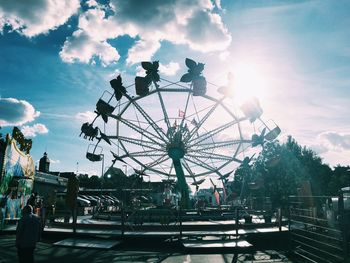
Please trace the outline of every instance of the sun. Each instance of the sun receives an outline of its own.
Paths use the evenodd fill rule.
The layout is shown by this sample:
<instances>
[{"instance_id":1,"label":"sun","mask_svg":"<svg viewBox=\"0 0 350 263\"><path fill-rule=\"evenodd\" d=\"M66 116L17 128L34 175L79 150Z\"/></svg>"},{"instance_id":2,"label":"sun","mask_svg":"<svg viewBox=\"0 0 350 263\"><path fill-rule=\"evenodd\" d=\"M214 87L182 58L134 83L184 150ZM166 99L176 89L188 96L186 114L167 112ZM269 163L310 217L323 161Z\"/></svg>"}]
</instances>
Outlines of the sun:
<instances>
[{"instance_id":1,"label":"sun","mask_svg":"<svg viewBox=\"0 0 350 263\"><path fill-rule=\"evenodd\" d=\"M231 76L230 86L232 90L234 100L238 103L241 104L246 101L254 97L258 98L260 101L264 98L266 90L266 78L263 73L262 69L259 68L257 64L251 63L239 63L232 67Z\"/></svg>"}]
</instances>

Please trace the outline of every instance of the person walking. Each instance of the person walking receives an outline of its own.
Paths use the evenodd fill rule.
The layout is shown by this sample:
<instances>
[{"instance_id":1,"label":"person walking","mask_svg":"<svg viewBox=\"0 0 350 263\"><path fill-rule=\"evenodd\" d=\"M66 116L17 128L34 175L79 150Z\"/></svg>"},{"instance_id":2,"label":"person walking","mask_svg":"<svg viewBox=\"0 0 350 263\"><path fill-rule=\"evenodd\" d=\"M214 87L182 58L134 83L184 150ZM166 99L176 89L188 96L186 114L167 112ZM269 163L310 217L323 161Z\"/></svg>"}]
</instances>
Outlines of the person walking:
<instances>
[{"instance_id":1,"label":"person walking","mask_svg":"<svg viewBox=\"0 0 350 263\"><path fill-rule=\"evenodd\" d=\"M33 210L35 208L37 196L37 195L36 191L35 193L32 193L29 198L27 202L27 206L28 205L32 206Z\"/></svg>"},{"instance_id":2,"label":"person walking","mask_svg":"<svg viewBox=\"0 0 350 263\"><path fill-rule=\"evenodd\" d=\"M8 194L7 193L1 197L0 202L0 231L3 230L4 226L4 223L6 215L6 210Z\"/></svg>"},{"instance_id":3,"label":"person walking","mask_svg":"<svg viewBox=\"0 0 350 263\"><path fill-rule=\"evenodd\" d=\"M16 244L19 262L22 263L34 263L34 250L36 246L36 243L40 240L41 236L41 225L40 218L33 214L33 209L31 205L26 205L22 211L22 218L18 222L16 232Z\"/></svg>"}]
</instances>

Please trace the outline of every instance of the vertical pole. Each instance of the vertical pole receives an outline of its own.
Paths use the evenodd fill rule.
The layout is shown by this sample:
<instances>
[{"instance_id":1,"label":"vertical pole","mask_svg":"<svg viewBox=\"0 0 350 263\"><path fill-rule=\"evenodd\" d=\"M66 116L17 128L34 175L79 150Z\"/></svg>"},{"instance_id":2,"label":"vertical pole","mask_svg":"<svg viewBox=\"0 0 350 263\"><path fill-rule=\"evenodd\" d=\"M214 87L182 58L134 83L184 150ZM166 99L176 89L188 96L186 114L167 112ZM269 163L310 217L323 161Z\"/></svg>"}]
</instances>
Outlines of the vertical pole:
<instances>
[{"instance_id":1,"label":"vertical pole","mask_svg":"<svg viewBox=\"0 0 350 263\"><path fill-rule=\"evenodd\" d=\"M124 223L125 225L124 220L124 204L122 204L121 211L121 233L123 238L124 236L124 230L125 232L124 227Z\"/></svg>"},{"instance_id":2,"label":"vertical pole","mask_svg":"<svg viewBox=\"0 0 350 263\"><path fill-rule=\"evenodd\" d=\"M278 220L279 232L283 231L282 230L282 209L280 206L278 209Z\"/></svg>"},{"instance_id":3,"label":"vertical pole","mask_svg":"<svg viewBox=\"0 0 350 263\"><path fill-rule=\"evenodd\" d=\"M104 178L104 154L102 154L102 165L101 174L101 178Z\"/></svg>"},{"instance_id":4,"label":"vertical pole","mask_svg":"<svg viewBox=\"0 0 350 263\"><path fill-rule=\"evenodd\" d=\"M72 221L73 225L73 232L74 236L76 234L77 226L77 205L75 205L75 206L72 210L72 215L73 223Z\"/></svg>"},{"instance_id":5,"label":"vertical pole","mask_svg":"<svg viewBox=\"0 0 350 263\"><path fill-rule=\"evenodd\" d=\"M238 238L239 223L239 208L236 208L235 222L236 232L236 241Z\"/></svg>"},{"instance_id":6,"label":"vertical pole","mask_svg":"<svg viewBox=\"0 0 350 263\"><path fill-rule=\"evenodd\" d=\"M292 241L291 224L291 219L292 213L291 208L292 210L291 203L291 198L293 197L289 196L288 199L288 248L291 253L292 247Z\"/></svg>"},{"instance_id":7,"label":"vertical pole","mask_svg":"<svg viewBox=\"0 0 350 263\"><path fill-rule=\"evenodd\" d=\"M101 180L100 195L100 199L102 195L103 184L104 178L104 154L101 154L102 159L102 163L101 167L102 165L101 172ZM98 212L100 207L98 207L98 211L96 212Z\"/></svg>"},{"instance_id":8,"label":"vertical pole","mask_svg":"<svg viewBox=\"0 0 350 263\"><path fill-rule=\"evenodd\" d=\"M180 229L180 239L182 239L182 209L180 205L178 212L179 225Z\"/></svg>"},{"instance_id":9,"label":"vertical pole","mask_svg":"<svg viewBox=\"0 0 350 263\"><path fill-rule=\"evenodd\" d=\"M344 262L347 262L348 252L348 242L347 231L348 233L347 224L348 224L346 221L344 207L344 196L342 191L339 192L338 204L339 222L341 232L342 236L342 240L343 254Z\"/></svg>"}]
</instances>

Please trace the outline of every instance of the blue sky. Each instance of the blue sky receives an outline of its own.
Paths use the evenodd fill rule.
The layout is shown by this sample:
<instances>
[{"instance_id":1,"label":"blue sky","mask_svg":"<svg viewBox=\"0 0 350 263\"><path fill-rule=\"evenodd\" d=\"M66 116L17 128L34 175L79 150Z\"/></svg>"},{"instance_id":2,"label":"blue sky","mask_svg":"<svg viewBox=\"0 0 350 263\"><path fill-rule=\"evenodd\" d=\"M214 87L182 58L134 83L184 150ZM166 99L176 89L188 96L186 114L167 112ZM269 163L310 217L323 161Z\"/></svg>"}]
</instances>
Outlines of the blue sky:
<instances>
[{"instance_id":1,"label":"blue sky","mask_svg":"<svg viewBox=\"0 0 350 263\"><path fill-rule=\"evenodd\" d=\"M350 73L350 1L214 1L205 0L177 1L153 1L145 5L143 1L88 1L66 0L49 2L44 0L30 1L0 1L0 123L3 133L10 131L14 125L19 126L25 134L33 139L32 157L37 161L47 150L53 171L74 171L78 168L79 172L100 173L100 163L91 163L84 157L89 143L78 136L81 124L90 118L97 100L105 89L109 89L109 80L121 73L126 84L130 84L139 69L140 61L161 60L160 74L166 78L177 79L187 70L183 60L188 57L206 64L204 74L209 81L222 85L226 80L227 71L231 71L240 84L235 89L242 97L254 94L260 99L266 120L273 119L282 129L281 142L290 134L301 144L313 148L331 167L337 164L348 165L350 160Z\"/></svg>"}]
</instances>

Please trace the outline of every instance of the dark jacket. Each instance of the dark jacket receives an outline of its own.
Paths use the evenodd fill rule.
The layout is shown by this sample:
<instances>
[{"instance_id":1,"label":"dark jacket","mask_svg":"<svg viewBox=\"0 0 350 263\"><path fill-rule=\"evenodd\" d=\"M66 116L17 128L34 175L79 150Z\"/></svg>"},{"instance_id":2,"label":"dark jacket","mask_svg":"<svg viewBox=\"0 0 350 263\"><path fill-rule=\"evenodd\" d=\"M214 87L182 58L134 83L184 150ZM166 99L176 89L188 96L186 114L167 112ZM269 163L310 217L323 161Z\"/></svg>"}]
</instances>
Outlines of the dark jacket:
<instances>
[{"instance_id":1,"label":"dark jacket","mask_svg":"<svg viewBox=\"0 0 350 263\"><path fill-rule=\"evenodd\" d=\"M33 214L28 214L30 215L24 215L18 222L16 232L16 246L19 247L23 248L28 247L35 247L37 242L40 240L41 234L41 223L40 218Z\"/></svg>"}]
</instances>

